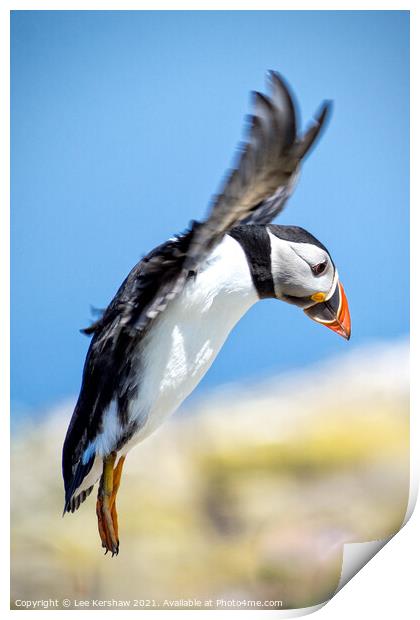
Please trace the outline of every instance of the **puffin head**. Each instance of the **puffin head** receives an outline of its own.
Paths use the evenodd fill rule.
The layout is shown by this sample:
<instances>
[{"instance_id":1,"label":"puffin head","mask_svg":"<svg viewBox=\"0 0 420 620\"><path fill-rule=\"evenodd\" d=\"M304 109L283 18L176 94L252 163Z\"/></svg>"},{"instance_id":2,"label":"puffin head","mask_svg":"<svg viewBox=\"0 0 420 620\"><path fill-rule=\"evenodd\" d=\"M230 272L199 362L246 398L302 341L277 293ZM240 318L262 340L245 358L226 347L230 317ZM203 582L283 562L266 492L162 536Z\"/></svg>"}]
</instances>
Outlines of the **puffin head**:
<instances>
[{"instance_id":1,"label":"puffin head","mask_svg":"<svg viewBox=\"0 0 420 620\"><path fill-rule=\"evenodd\" d=\"M280 226L269 224L267 230L270 240L271 264L271 274L274 290L274 296L278 299L302 308L307 316L318 323L324 325L336 333L349 340L351 332L351 324L348 304L344 289L339 279L337 270L326 247L307 231L299 227L291 226Z\"/></svg>"}]
</instances>

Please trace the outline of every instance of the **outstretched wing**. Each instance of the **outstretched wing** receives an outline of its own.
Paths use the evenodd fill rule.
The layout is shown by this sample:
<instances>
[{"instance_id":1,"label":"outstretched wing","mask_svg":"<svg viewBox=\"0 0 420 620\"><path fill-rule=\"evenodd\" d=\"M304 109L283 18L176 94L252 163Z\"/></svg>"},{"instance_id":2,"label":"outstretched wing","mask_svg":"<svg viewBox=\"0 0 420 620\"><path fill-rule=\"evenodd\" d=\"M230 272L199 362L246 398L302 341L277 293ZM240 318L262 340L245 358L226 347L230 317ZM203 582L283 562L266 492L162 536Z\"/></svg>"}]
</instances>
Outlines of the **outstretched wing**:
<instances>
[{"instance_id":1,"label":"outstretched wing","mask_svg":"<svg viewBox=\"0 0 420 620\"><path fill-rule=\"evenodd\" d=\"M208 218L193 238L185 268L193 268L200 256L211 248L232 228L240 224L265 224L270 222L284 207L295 186L298 176L300 162L310 149L324 124L329 110L331 106L330 102L324 102L313 123L301 137L297 133L296 108L290 91L285 82L277 72L270 71L269 75L270 83L270 95L266 96L257 92L253 93L254 103L253 115L248 118L247 140L240 148L235 167L229 172L220 192L214 199Z\"/></svg>"},{"instance_id":2,"label":"outstretched wing","mask_svg":"<svg viewBox=\"0 0 420 620\"><path fill-rule=\"evenodd\" d=\"M182 289L189 273L194 272L202 260L229 230L240 224L265 224L271 222L284 207L295 186L299 173L300 163L312 146L325 122L331 106L331 102L324 102L314 120L305 133L299 137L297 133L296 108L290 91L284 80L277 72L270 71L270 95L266 96L257 92L253 93L254 103L253 115L248 118L247 140L241 145L236 165L228 174L221 191L215 196L207 219L202 223L196 225L180 270L174 278L162 284L155 297L136 321L137 329L142 330L153 320Z\"/></svg>"}]
</instances>

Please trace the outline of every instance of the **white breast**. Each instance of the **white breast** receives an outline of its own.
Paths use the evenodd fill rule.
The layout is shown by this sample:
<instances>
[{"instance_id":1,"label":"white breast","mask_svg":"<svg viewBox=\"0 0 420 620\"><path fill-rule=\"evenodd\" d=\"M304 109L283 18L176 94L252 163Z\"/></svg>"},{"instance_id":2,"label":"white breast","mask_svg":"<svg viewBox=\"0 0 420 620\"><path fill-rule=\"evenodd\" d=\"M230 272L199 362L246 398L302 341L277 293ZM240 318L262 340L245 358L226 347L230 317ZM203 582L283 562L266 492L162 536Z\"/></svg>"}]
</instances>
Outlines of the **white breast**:
<instances>
[{"instance_id":1,"label":"white breast","mask_svg":"<svg viewBox=\"0 0 420 620\"><path fill-rule=\"evenodd\" d=\"M157 320L142 343L142 350L139 381L140 387L137 398L130 405L130 419L142 422L143 426L124 448L124 453L152 432L173 412L194 389L211 365L231 330L241 317L258 299L250 274L245 255L239 243L227 235L205 262L195 278L189 280L182 294L172 302Z\"/></svg>"}]
</instances>

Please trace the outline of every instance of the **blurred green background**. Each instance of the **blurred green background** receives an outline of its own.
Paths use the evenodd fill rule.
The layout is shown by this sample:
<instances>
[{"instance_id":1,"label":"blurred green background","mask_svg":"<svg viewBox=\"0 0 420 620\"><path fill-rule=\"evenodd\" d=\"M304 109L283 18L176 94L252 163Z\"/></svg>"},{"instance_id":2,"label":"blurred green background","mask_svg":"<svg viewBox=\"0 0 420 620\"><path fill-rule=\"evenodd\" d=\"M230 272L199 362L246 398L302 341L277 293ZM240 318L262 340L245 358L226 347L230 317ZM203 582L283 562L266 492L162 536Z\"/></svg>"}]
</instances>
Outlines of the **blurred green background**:
<instances>
[{"instance_id":1,"label":"blurred green background","mask_svg":"<svg viewBox=\"0 0 420 620\"><path fill-rule=\"evenodd\" d=\"M311 606L325 600L335 591L340 575L343 543L383 538L397 531L405 515L409 484L408 349L407 342L366 347L304 371L282 375L263 384L223 388L175 415L170 421L128 456L118 499L121 548L118 558L103 557L97 530L94 493L76 513L61 518L63 496L60 475L60 449L73 403L55 409L35 424L27 420L13 432L12 451L12 608L16 599L65 598L74 599L154 599L157 607L170 598L282 600L284 608Z\"/></svg>"}]
</instances>

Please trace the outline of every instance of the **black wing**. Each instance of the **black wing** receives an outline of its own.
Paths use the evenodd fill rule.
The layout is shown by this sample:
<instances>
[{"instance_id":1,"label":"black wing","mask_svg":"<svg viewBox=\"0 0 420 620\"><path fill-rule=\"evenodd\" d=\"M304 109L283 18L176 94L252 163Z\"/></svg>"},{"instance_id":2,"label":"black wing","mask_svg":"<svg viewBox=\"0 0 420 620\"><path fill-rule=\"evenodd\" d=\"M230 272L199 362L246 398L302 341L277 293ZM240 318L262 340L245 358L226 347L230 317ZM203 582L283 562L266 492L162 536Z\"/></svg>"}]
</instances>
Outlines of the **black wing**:
<instances>
[{"instance_id":1,"label":"black wing","mask_svg":"<svg viewBox=\"0 0 420 620\"><path fill-rule=\"evenodd\" d=\"M81 390L66 436L63 448L62 465L65 488L65 512L76 510L91 490L76 497L75 492L92 467L95 457L93 453L87 462L83 462L83 454L89 444L101 430L103 415L112 400L116 399L122 426L129 432L127 410L129 402L133 394L133 382L129 381L132 357L130 353L144 335L145 316L149 316L149 324L155 315L148 311L162 291L172 287L174 280L179 275L197 224L193 223L192 228L184 234L176 237L158 247L145 257L134 267L121 286L100 319L82 332L93 336L84 366Z\"/></svg>"},{"instance_id":2,"label":"black wing","mask_svg":"<svg viewBox=\"0 0 420 620\"><path fill-rule=\"evenodd\" d=\"M157 248L136 267L123 285L124 291L120 290L105 314L106 318L114 317L120 327L128 325L139 333L143 332L153 320L182 289L189 274L195 271L202 260L230 229L240 224L267 224L282 211L295 186L298 176L300 162L310 149L324 124L331 104L325 101L311 126L300 138L297 134L296 109L290 90L278 73L270 71L270 97L254 92L254 114L250 118L247 141L242 145L236 167L229 173L221 191L215 198L208 217L203 223L194 222L191 230L175 240ZM85 333L93 333L103 327L104 323L101 319ZM120 303L124 294L124 305Z\"/></svg>"},{"instance_id":3,"label":"black wing","mask_svg":"<svg viewBox=\"0 0 420 620\"><path fill-rule=\"evenodd\" d=\"M296 108L290 91L285 82L278 73L271 71L269 75L270 81L270 96L267 97L260 93L254 93L254 113L249 119L247 140L240 148L238 160L234 169L229 172L220 193L215 196L207 219L196 227L180 270L171 281L167 281L159 290L137 321L137 326L141 331L153 320L182 289L189 273L194 272L201 261L229 230L240 224L267 224L282 211L295 186L299 173L300 163L312 146L324 124L331 106L329 102L324 103L312 124L302 136L297 135Z\"/></svg>"},{"instance_id":4,"label":"black wing","mask_svg":"<svg viewBox=\"0 0 420 620\"><path fill-rule=\"evenodd\" d=\"M228 174L221 191L214 199L208 218L196 234L189 250L186 267L192 269L204 252L208 251L231 229L240 224L267 224L282 211L295 186L298 176L300 162L312 146L324 123L331 106L330 102L325 101L310 128L301 137L297 135L296 107L289 88L278 73L271 71L269 75L270 81L270 97L254 92L254 114L249 117L247 141L240 147L237 164Z\"/></svg>"}]
</instances>

